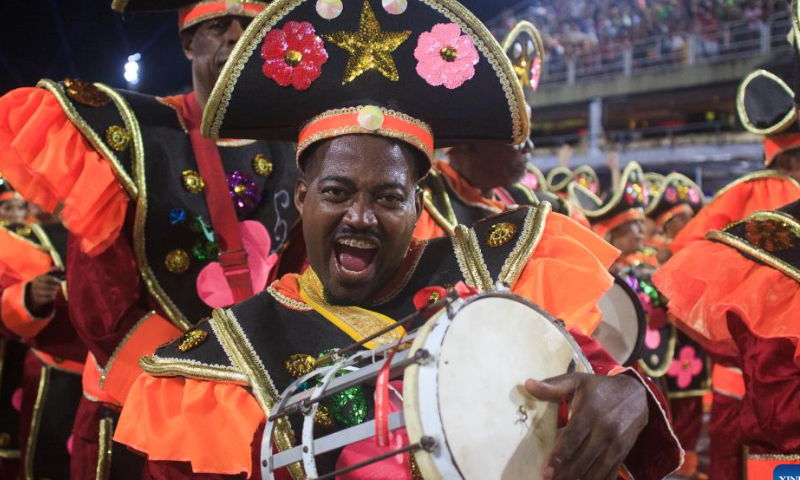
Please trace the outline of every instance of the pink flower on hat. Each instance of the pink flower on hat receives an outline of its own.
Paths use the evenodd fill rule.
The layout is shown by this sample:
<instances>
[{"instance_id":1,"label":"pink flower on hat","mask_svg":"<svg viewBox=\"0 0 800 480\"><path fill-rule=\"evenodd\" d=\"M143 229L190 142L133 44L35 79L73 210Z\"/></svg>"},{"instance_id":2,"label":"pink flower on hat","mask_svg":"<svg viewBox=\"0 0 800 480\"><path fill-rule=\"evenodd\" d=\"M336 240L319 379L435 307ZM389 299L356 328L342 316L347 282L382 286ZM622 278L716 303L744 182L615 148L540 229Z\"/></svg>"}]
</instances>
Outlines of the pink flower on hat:
<instances>
[{"instance_id":1,"label":"pink flower on hat","mask_svg":"<svg viewBox=\"0 0 800 480\"><path fill-rule=\"evenodd\" d=\"M321 74L321 67L329 59L322 39L316 35L313 25L307 22L299 22L289 21L280 29L273 29L266 35L261 52L261 56L265 61L262 68L264 75L282 86L292 85L296 90L306 90Z\"/></svg>"},{"instance_id":2,"label":"pink flower on hat","mask_svg":"<svg viewBox=\"0 0 800 480\"><path fill-rule=\"evenodd\" d=\"M682 389L689 387L693 378L700 374L703 369L703 361L696 357L695 349L691 346L684 346L679 353L679 358L672 361L669 368L667 375L676 378L677 386Z\"/></svg>"},{"instance_id":3,"label":"pink flower on hat","mask_svg":"<svg viewBox=\"0 0 800 480\"><path fill-rule=\"evenodd\" d=\"M444 86L449 89L454 89L459 87L474 76L475 72L474 66L478 63L480 57L472 39L469 35L463 35L459 26L455 23L435 25L430 32L423 32L420 36L413 55L418 61L416 68L417 73L432 86Z\"/></svg>"}]
</instances>

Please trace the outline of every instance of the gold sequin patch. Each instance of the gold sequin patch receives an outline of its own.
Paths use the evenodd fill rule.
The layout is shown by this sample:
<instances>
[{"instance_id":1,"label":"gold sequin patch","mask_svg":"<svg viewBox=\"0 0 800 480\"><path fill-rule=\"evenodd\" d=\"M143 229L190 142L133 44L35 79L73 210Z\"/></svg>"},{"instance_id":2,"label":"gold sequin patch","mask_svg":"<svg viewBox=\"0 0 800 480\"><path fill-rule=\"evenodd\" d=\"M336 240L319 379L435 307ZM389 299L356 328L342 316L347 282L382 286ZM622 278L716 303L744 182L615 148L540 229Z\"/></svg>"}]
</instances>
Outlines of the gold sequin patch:
<instances>
[{"instance_id":1,"label":"gold sequin patch","mask_svg":"<svg viewBox=\"0 0 800 480\"><path fill-rule=\"evenodd\" d=\"M265 155L261 154L257 154L253 159L252 165L255 172L259 175L265 177L269 177L273 173L274 167L272 161L268 159Z\"/></svg>"},{"instance_id":2,"label":"gold sequin patch","mask_svg":"<svg viewBox=\"0 0 800 480\"><path fill-rule=\"evenodd\" d=\"M189 254L185 251L181 249L177 249L168 253L165 263L168 270L173 273L178 274L185 272L189 268L190 259Z\"/></svg>"},{"instance_id":3,"label":"gold sequin patch","mask_svg":"<svg viewBox=\"0 0 800 480\"><path fill-rule=\"evenodd\" d=\"M13 232L20 236L25 237L30 237L33 233L32 229L30 226L26 225L16 225Z\"/></svg>"},{"instance_id":4,"label":"gold sequin patch","mask_svg":"<svg viewBox=\"0 0 800 480\"><path fill-rule=\"evenodd\" d=\"M316 360L312 356L304 354L293 354L285 361L284 366L291 376L296 379L312 372L316 367Z\"/></svg>"},{"instance_id":5,"label":"gold sequin patch","mask_svg":"<svg viewBox=\"0 0 800 480\"><path fill-rule=\"evenodd\" d=\"M518 230L517 226L515 224L507 222L501 222L494 225L492 225L487 233L486 238L487 244L491 247L499 247L506 244L514 238Z\"/></svg>"},{"instance_id":6,"label":"gold sequin patch","mask_svg":"<svg viewBox=\"0 0 800 480\"><path fill-rule=\"evenodd\" d=\"M440 299L441 295L439 294L440 293L435 291L430 294L428 301L429 304L432 304L436 302Z\"/></svg>"},{"instance_id":7,"label":"gold sequin patch","mask_svg":"<svg viewBox=\"0 0 800 480\"><path fill-rule=\"evenodd\" d=\"M0 433L0 447L7 447L10 445L11 441L11 436L9 433L3 432L4 433Z\"/></svg>"},{"instance_id":8,"label":"gold sequin patch","mask_svg":"<svg viewBox=\"0 0 800 480\"><path fill-rule=\"evenodd\" d=\"M178 350L181 352L186 352L193 349L201 344L207 339L208 335L207 331L199 330L194 330L185 333L181 338L181 342L178 346Z\"/></svg>"},{"instance_id":9,"label":"gold sequin patch","mask_svg":"<svg viewBox=\"0 0 800 480\"><path fill-rule=\"evenodd\" d=\"M67 94L74 100L79 103L94 107L100 107L108 104L112 100L107 95L97 88L94 84L76 79L68 79L63 82Z\"/></svg>"},{"instance_id":10,"label":"gold sequin patch","mask_svg":"<svg viewBox=\"0 0 800 480\"><path fill-rule=\"evenodd\" d=\"M364 1L362 10L358 30L351 32L339 31L323 36L326 40L340 47L350 53L344 74L343 83L349 83L370 70L377 70L386 78L392 81L398 81L399 75L392 54L411 34L410 30L395 32L382 30L375 15L368 1Z\"/></svg>"},{"instance_id":11,"label":"gold sequin patch","mask_svg":"<svg viewBox=\"0 0 800 480\"><path fill-rule=\"evenodd\" d=\"M198 194L202 192L205 186L203 179L197 171L189 169L182 172L182 183L184 188L189 192L193 194Z\"/></svg>"},{"instance_id":12,"label":"gold sequin patch","mask_svg":"<svg viewBox=\"0 0 800 480\"><path fill-rule=\"evenodd\" d=\"M797 237L788 224L777 220L750 220L745 224L746 236L748 242L755 246L768 252L778 252L787 250L794 247Z\"/></svg>"},{"instance_id":13,"label":"gold sequin patch","mask_svg":"<svg viewBox=\"0 0 800 480\"><path fill-rule=\"evenodd\" d=\"M130 141L130 135L124 127L117 125L112 125L105 131L105 138L108 145L115 151L122 152L128 148Z\"/></svg>"},{"instance_id":14,"label":"gold sequin patch","mask_svg":"<svg viewBox=\"0 0 800 480\"><path fill-rule=\"evenodd\" d=\"M326 428L331 428L335 425L334 423L334 419L329 410L325 405L320 405L315 415L314 419L314 423L319 426Z\"/></svg>"}]
</instances>

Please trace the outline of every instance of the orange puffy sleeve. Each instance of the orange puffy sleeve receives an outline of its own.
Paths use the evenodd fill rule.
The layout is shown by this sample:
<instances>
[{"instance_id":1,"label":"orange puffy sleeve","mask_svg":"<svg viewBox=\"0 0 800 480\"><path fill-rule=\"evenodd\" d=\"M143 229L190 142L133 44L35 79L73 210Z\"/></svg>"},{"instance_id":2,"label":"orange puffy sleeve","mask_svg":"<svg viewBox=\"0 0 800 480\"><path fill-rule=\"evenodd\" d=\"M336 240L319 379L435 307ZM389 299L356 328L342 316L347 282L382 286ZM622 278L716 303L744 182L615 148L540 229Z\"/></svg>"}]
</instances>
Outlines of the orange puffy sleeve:
<instances>
[{"instance_id":1,"label":"orange puffy sleeve","mask_svg":"<svg viewBox=\"0 0 800 480\"><path fill-rule=\"evenodd\" d=\"M147 455L149 461L174 461L190 463L194 473L229 475L247 474L248 479L252 471L252 446L256 432L265 417L255 398L242 387L231 384L175 377L163 378L142 374L134 384L124 405L115 434L114 440Z\"/></svg>"},{"instance_id":2,"label":"orange puffy sleeve","mask_svg":"<svg viewBox=\"0 0 800 480\"><path fill-rule=\"evenodd\" d=\"M586 335L590 335L602 319L602 315L597 306L599 300L613 284L613 278L607 271L619 255L619 251L592 232L563 215L551 213L547 219L540 243L523 269L512 291L535 302L557 318L564 320L568 329L577 328Z\"/></svg>"},{"instance_id":3,"label":"orange puffy sleeve","mask_svg":"<svg viewBox=\"0 0 800 480\"><path fill-rule=\"evenodd\" d=\"M797 320L800 309L800 283L777 270L752 261L733 248L720 243L703 240L692 244L671 258L653 277L654 284L669 300L669 311L679 327L711 352L726 356L738 356L739 352L727 322L727 312L734 312L755 336L764 339L782 338L791 340L795 346L794 363L800 367L800 324Z\"/></svg>"},{"instance_id":4,"label":"orange puffy sleeve","mask_svg":"<svg viewBox=\"0 0 800 480\"><path fill-rule=\"evenodd\" d=\"M46 90L35 88L21 88L10 92L0 99L0 169L8 181L23 197L52 213L63 204L60 214L67 229L82 239L82 247L85 252L94 255L99 254L116 239L123 225L128 201L128 197L115 176L110 164L97 153L67 117L55 96Z\"/></svg>"},{"instance_id":5,"label":"orange puffy sleeve","mask_svg":"<svg viewBox=\"0 0 800 480\"><path fill-rule=\"evenodd\" d=\"M27 281L48 272L52 265L51 257L46 251L27 241L12 234L4 228L0 228L0 280L0 289L14 283Z\"/></svg>"},{"instance_id":6,"label":"orange puffy sleeve","mask_svg":"<svg viewBox=\"0 0 800 480\"><path fill-rule=\"evenodd\" d=\"M721 230L731 223L740 220L757 211L777 209L795 201L800 198L800 187L789 180L778 177L766 177L737 184L717 197L705 207L683 228L670 245L671 252L676 253L694 241L704 240L705 234L712 230Z\"/></svg>"}]
</instances>

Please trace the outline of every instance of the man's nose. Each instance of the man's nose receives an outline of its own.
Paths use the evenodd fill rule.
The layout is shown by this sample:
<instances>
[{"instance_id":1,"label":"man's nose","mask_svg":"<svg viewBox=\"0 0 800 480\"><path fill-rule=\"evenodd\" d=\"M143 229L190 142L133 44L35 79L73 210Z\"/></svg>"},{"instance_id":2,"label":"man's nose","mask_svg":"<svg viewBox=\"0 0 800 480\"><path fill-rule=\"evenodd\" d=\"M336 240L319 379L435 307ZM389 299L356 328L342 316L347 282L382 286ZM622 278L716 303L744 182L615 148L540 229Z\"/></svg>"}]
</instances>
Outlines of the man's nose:
<instances>
[{"instance_id":1,"label":"man's nose","mask_svg":"<svg viewBox=\"0 0 800 480\"><path fill-rule=\"evenodd\" d=\"M345 216L345 223L352 228L363 230L375 228L377 225L377 219L370 200L359 195L352 203Z\"/></svg>"},{"instance_id":2,"label":"man's nose","mask_svg":"<svg viewBox=\"0 0 800 480\"><path fill-rule=\"evenodd\" d=\"M235 19L230 22L229 26L226 32L227 43L231 44L235 44L241 37L245 29L241 21Z\"/></svg>"}]
</instances>

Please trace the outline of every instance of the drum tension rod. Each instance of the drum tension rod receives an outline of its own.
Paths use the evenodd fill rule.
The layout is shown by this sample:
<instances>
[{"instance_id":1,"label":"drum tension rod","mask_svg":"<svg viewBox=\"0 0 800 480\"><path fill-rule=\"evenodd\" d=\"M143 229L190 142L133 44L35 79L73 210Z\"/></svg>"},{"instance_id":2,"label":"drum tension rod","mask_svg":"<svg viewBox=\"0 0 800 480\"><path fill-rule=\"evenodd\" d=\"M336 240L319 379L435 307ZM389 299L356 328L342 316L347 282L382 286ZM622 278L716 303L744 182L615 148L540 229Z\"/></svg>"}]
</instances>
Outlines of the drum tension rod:
<instances>
[{"instance_id":1,"label":"drum tension rod","mask_svg":"<svg viewBox=\"0 0 800 480\"><path fill-rule=\"evenodd\" d=\"M324 392L313 400L305 399L295 404L287 406L281 411L269 417L268 421L274 421L280 418L299 412L302 414L308 414L313 404L321 402L354 386L359 384L358 382L352 383L345 382ZM422 364L428 361L431 357L430 353L424 349L419 349L414 355L396 363L392 368L392 372L402 369L413 364Z\"/></svg>"},{"instance_id":2,"label":"drum tension rod","mask_svg":"<svg viewBox=\"0 0 800 480\"><path fill-rule=\"evenodd\" d=\"M443 306L447 308L449 314L451 313L452 303L460 298L455 290L451 289L444 298L428 305L419 311L407 316L391 325L380 330L347 347L328 354L321 357L314 362L318 365L321 364L335 356L339 356L362 347L367 343L399 327L403 327L415 320L421 318L428 319L427 314L438 312Z\"/></svg>"},{"instance_id":3,"label":"drum tension rod","mask_svg":"<svg viewBox=\"0 0 800 480\"><path fill-rule=\"evenodd\" d=\"M331 479L349 472L392 457L396 455L419 450L424 450L431 453L436 447L436 442L431 436L423 436L419 442L403 447L381 455L348 467L316 477L316 480L322 480Z\"/></svg>"}]
</instances>

